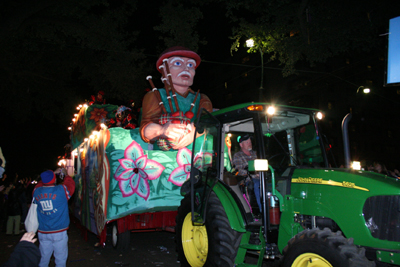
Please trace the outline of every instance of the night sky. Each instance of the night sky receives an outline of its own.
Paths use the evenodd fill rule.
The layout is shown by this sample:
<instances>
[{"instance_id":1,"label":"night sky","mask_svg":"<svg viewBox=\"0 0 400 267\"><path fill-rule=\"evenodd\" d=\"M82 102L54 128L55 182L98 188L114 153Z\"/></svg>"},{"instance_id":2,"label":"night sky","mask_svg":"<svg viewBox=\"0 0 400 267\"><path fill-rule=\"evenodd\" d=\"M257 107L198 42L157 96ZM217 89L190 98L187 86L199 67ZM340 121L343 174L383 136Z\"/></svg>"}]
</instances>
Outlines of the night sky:
<instances>
[{"instance_id":1,"label":"night sky","mask_svg":"<svg viewBox=\"0 0 400 267\"><path fill-rule=\"evenodd\" d=\"M311 108L319 108L327 113L325 131L341 154L340 122L350 109L355 112L350 131L355 141L352 145L353 156L362 159L386 161L387 165L400 167L400 162L391 155L396 155L400 145L398 135L400 128L400 122L398 118L400 114L400 87L383 87L385 70L385 46L380 49L357 55L343 55L330 59L324 64L318 64L313 67L299 64L297 74L286 77L282 77L282 67L276 62L265 62L264 95L265 100L291 105L298 105ZM258 89L260 85L260 54L247 54L245 48L230 54L230 46L232 42L229 38L231 30L228 24L224 24L224 14L218 9L206 11L198 33L208 41L207 45L200 46L198 52L203 60L196 74L193 89L199 89L211 98L215 108L223 108L230 105L258 100ZM5 110L1 116L0 137L0 145L7 162L6 171L13 178L17 172L20 177L30 176L34 178L44 170L57 168L57 157L64 154L64 146L69 143L68 123L61 123L57 121L50 121L40 116L31 115L28 121L20 122L10 116L10 110ZM158 40L158 34L152 30L151 19L144 15L142 35L147 37L143 45L148 62L154 65L163 43ZM356 95L357 88L373 79L374 93L367 96ZM89 89L80 91L75 103L83 102L95 93ZM71 120L76 110L73 105L62 111L67 121ZM142 93L135 93L134 98L140 100L146 91L143 85ZM151 12L142 2L143 13L158 12L157 8ZM212 25L218 25L218 30L211 30ZM111 104L124 104L114 103L112 98L107 100ZM156 80L157 72L150 73ZM350 63L346 62L347 57L351 58ZM364 135L359 138L356 133ZM2 95L9 92L1 91Z\"/></svg>"}]
</instances>

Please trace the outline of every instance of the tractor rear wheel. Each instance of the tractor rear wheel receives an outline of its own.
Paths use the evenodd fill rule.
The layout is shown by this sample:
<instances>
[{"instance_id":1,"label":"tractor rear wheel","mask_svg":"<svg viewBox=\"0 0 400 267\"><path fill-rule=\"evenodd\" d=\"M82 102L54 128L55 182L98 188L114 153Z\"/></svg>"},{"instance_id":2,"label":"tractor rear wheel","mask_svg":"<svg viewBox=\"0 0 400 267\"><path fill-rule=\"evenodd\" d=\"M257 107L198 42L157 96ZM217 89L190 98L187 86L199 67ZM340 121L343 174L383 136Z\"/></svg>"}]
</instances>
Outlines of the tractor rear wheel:
<instances>
[{"instance_id":1,"label":"tractor rear wheel","mask_svg":"<svg viewBox=\"0 0 400 267\"><path fill-rule=\"evenodd\" d=\"M339 232L332 232L328 227L322 230L315 228L316 229L306 230L298 234L290 240L284 250L283 267L304 267L308 266L327 267L356 267L360 266L371 267L375 266L374 262L368 260L365 256L365 249L355 246L352 239L347 239Z\"/></svg>"},{"instance_id":2,"label":"tractor rear wheel","mask_svg":"<svg viewBox=\"0 0 400 267\"><path fill-rule=\"evenodd\" d=\"M176 219L176 236L178 258L182 266L190 266L194 267L209 266L233 266L240 242L241 238L241 234L232 229L227 216L220 201L213 191L207 204L206 221L203 226L193 226L191 217L190 194L186 195L181 202Z\"/></svg>"}]
</instances>

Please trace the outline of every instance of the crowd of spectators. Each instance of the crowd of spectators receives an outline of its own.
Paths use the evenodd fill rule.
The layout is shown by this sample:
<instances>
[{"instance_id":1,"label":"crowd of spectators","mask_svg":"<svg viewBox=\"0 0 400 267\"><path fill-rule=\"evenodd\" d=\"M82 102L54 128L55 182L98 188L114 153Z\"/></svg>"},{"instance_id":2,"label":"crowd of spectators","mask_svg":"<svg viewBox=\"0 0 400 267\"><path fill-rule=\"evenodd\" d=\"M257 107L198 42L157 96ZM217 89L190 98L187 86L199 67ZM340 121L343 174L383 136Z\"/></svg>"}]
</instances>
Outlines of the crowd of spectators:
<instances>
[{"instance_id":1,"label":"crowd of spectators","mask_svg":"<svg viewBox=\"0 0 400 267\"><path fill-rule=\"evenodd\" d=\"M24 222L32 200L32 192L35 186L35 185L32 181L31 177L27 177L20 179L17 173L12 179L5 172L0 180L0 224L1 230L6 232L6 235L19 235L24 232Z\"/></svg>"},{"instance_id":2,"label":"crowd of spectators","mask_svg":"<svg viewBox=\"0 0 400 267\"><path fill-rule=\"evenodd\" d=\"M385 165L379 162L373 162L372 164L368 165L367 170L370 171L375 172L392 177L400 179L400 173L398 169L390 170L387 169Z\"/></svg>"}]
</instances>

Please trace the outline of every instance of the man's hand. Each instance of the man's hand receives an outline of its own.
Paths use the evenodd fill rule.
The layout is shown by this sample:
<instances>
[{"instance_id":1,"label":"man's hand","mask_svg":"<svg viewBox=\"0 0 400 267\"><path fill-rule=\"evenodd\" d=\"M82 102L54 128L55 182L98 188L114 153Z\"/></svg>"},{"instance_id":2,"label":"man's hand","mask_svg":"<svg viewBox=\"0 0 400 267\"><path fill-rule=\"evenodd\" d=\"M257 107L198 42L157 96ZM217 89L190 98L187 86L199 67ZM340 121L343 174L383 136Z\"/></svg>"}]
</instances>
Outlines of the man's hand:
<instances>
[{"instance_id":1,"label":"man's hand","mask_svg":"<svg viewBox=\"0 0 400 267\"><path fill-rule=\"evenodd\" d=\"M35 233L33 232L28 232L26 233L22 236L22 237L20 241L27 241L33 243L34 243L38 240L37 239L33 237L35 237Z\"/></svg>"}]
</instances>

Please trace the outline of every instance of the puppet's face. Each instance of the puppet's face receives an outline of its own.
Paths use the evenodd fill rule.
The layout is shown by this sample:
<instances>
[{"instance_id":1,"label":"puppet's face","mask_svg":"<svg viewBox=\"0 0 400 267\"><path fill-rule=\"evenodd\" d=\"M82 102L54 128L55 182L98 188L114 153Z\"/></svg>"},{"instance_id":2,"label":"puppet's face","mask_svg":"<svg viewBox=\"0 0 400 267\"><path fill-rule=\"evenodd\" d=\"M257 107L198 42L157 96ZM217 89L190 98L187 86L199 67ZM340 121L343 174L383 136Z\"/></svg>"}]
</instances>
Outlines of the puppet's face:
<instances>
[{"instance_id":1,"label":"puppet's face","mask_svg":"<svg viewBox=\"0 0 400 267\"><path fill-rule=\"evenodd\" d=\"M168 64L173 84L179 92L179 87L186 87L186 89L192 85L195 74L195 70L196 64L195 60L190 58L184 57L179 57L175 56L177 57L172 57L168 59Z\"/></svg>"}]
</instances>

